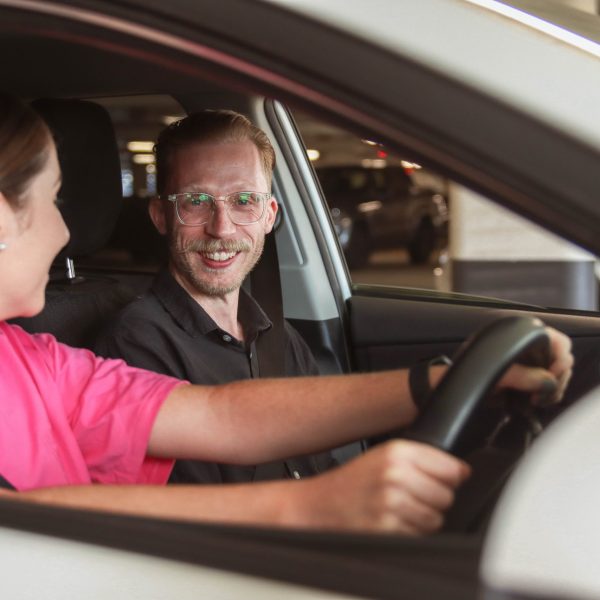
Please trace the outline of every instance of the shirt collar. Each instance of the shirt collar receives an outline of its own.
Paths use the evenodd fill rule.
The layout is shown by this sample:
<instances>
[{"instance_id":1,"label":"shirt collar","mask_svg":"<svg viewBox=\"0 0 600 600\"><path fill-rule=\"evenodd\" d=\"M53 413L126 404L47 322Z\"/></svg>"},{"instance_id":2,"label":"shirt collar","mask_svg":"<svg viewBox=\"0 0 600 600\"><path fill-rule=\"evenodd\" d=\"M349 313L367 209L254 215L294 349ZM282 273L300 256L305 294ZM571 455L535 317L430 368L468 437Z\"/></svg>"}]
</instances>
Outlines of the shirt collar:
<instances>
[{"instance_id":1,"label":"shirt collar","mask_svg":"<svg viewBox=\"0 0 600 600\"><path fill-rule=\"evenodd\" d=\"M176 323L190 335L194 337L208 334L213 331L221 332L222 331L208 314L175 279L168 269L164 268L157 274L150 290ZM238 317L244 330L247 343L252 343L259 334L272 326L271 322L257 302L242 288L240 292L238 311Z\"/></svg>"}]
</instances>

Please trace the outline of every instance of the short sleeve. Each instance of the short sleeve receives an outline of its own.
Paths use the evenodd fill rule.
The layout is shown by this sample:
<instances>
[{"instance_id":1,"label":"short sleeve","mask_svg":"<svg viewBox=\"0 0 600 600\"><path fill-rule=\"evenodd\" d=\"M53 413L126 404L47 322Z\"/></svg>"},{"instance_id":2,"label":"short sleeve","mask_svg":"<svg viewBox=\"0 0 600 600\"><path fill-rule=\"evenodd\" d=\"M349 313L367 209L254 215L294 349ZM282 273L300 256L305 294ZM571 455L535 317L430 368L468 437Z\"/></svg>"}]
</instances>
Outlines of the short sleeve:
<instances>
[{"instance_id":1,"label":"short sleeve","mask_svg":"<svg viewBox=\"0 0 600 600\"><path fill-rule=\"evenodd\" d=\"M88 350L71 348L58 342L50 335L36 335L37 341L45 346L48 366L61 393L64 408L72 430L90 473L92 481L100 483L166 483L174 461L146 457L147 446L155 419L160 408L172 389L184 382L177 379L128 366L123 360L101 359Z\"/></svg>"}]
</instances>

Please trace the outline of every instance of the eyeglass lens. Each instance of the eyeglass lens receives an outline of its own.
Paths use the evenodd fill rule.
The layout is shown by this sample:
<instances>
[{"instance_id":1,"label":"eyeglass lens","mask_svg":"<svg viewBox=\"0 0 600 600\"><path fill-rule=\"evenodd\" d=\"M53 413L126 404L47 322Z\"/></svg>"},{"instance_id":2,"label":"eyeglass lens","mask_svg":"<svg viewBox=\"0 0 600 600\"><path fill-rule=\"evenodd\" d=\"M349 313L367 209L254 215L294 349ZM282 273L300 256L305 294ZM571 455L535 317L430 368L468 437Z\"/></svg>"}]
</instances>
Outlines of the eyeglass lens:
<instances>
[{"instance_id":1,"label":"eyeglass lens","mask_svg":"<svg viewBox=\"0 0 600 600\"><path fill-rule=\"evenodd\" d=\"M224 202L229 217L235 224L248 224L258 221L262 216L264 209L264 199L266 195L253 192L236 192L225 197ZM177 194L177 206L179 217L185 225L202 224L208 221L211 215L216 199L211 195L202 193L192 194Z\"/></svg>"}]
</instances>

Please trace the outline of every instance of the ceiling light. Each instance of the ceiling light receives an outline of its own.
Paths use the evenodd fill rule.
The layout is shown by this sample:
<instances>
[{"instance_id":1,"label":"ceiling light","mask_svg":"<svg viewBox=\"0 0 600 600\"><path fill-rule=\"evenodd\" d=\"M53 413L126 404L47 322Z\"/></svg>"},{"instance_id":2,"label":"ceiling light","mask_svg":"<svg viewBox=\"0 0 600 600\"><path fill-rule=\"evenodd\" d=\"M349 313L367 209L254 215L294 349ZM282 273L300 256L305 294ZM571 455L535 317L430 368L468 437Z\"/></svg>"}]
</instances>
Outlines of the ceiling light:
<instances>
[{"instance_id":1,"label":"ceiling light","mask_svg":"<svg viewBox=\"0 0 600 600\"><path fill-rule=\"evenodd\" d=\"M127 143L127 149L131 152L138 152L149 153L153 151L154 145L154 141L131 141Z\"/></svg>"},{"instance_id":2,"label":"ceiling light","mask_svg":"<svg viewBox=\"0 0 600 600\"><path fill-rule=\"evenodd\" d=\"M369 213L379 211L382 207L382 202L378 200L372 200L374 201L369 201L361 203L357 205L357 211L361 213Z\"/></svg>"},{"instance_id":3,"label":"ceiling light","mask_svg":"<svg viewBox=\"0 0 600 600\"><path fill-rule=\"evenodd\" d=\"M381 159L377 158L378 159L363 159L361 162L362 167L367 168L371 168L375 169L384 168L387 166L387 162L385 159Z\"/></svg>"},{"instance_id":4,"label":"ceiling light","mask_svg":"<svg viewBox=\"0 0 600 600\"><path fill-rule=\"evenodd\" d=\"M155 162L155 158L154 154L145 153L145 154L134 154L132 159L135 164L144 165L151 164Z\"/></svg>"},{"instance_id":5,"label":"ceiling light","mask_svg":"<svg viewBox=\"0 0 600 600\"><path fill-rule=\"evenodd\" d=\"M541 18L518 9L514 7L508 6L495 0L466 0L469 2L500 14L553 37L579 49L587 52L597 57L600 57L600 45L594 41L577 34L555 24L546 21Z\"/></svg>"},{"instance_id":6,"label":"ceiling light","mask_svg":"<svg viewBox=\"0 0 600 600\"><path fill-rule=\"evenodd\" d=\"M320 151L316 149L307 149L307 154L310 161L317 161L320 157Z\"/></svg>"}]
</instances>

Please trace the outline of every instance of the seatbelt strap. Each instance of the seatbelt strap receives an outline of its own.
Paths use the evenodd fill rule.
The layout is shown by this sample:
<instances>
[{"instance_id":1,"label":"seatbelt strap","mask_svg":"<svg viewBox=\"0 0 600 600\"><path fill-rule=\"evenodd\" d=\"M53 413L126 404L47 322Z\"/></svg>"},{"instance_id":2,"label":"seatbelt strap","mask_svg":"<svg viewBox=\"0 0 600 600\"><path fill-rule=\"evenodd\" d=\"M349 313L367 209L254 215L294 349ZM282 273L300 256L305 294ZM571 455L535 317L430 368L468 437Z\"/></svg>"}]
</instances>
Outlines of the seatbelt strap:
<instances>
[{"instance_id":1,"label":"seatbelt strap","mask_svg":"<svg viewBox=\"0 0 600 600\"><path fill-rule=\"evenodd\" d=\"M0 488L8 489L11 490L16 491L16 489L1 473L0 476Z\"/></svg>"},{"instance_id":2,"label":"seatbelt strap","mask_svg":"<svg viewBox=\"0 0 600 600\"><path fill-rule=\"evenodd\" d=\"M285 377L285 346L283 300L278 258L274 231L265 237L265 244L262 257L250 276L251 294L271 320L272 326L269 330L261 334L256 341L256 350L260 377ZM302 473L312 472L312 466L308 457L300 457L286 460L284 464L288 475L293 478L299 478ZM281 461L257 466L254 481L260 481L281 478Z\"/></svg>"},{"instance_id":3,"label":"seatbelt strap","mask_svg":"<svg viewBox=\"0 0 600 600\"><path fill-rule=\"evenodd\" d=\"M251 294L267 315L272 323L272 327L257 338L256 347L260 377L281 377L285 375L284 317L283 310L283 301L278 258L274 231L265 237L265 243L262 257L250 276Z\"/></svg>"}]
</instances>

